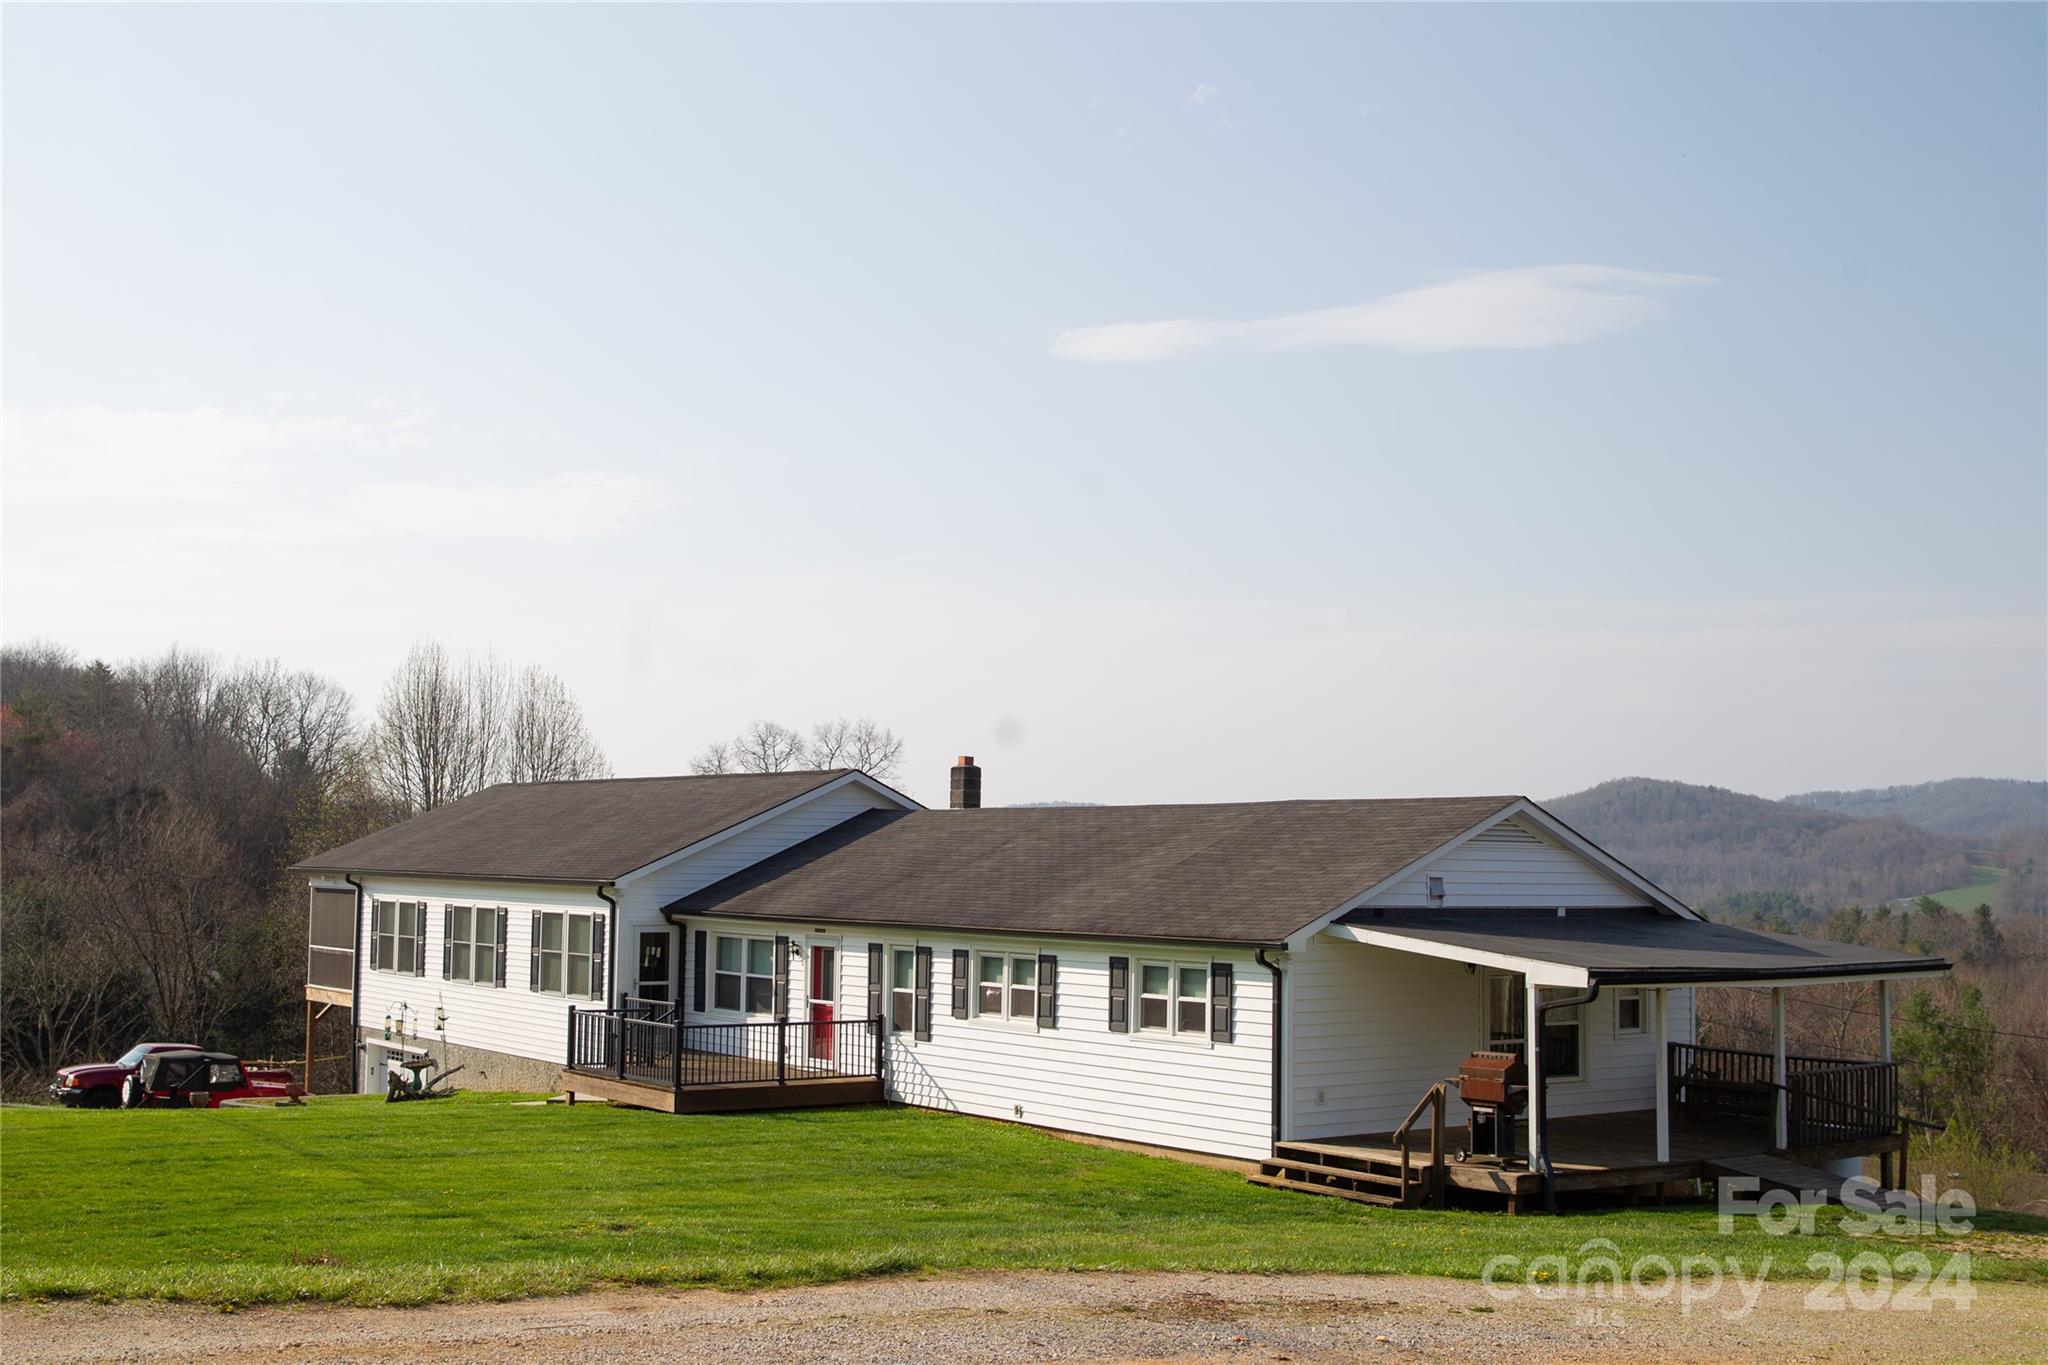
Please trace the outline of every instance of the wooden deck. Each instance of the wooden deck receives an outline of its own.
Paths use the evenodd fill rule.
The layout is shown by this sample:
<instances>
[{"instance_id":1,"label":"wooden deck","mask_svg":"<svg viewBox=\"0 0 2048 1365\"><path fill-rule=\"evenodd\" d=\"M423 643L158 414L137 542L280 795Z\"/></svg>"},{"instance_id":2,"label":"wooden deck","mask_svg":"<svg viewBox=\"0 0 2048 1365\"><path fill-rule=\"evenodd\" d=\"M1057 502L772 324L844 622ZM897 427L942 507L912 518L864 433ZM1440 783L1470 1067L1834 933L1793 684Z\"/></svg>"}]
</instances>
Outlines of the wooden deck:
<instances>
[{"instance_id":1,"label":"wooden deck","mask_svg":"<svg viewBox=\"0 0 2048 1365\"><path fill-rule=\"evenodd\" d=\"M879 1103L883 1098L881 1081L874 1077L821 1076L778 1083L772 1079L672 1088L667 1086L564 1068L560 1087L572 1100L596 1099L627 1107L643 1108L668 1113L713 1113Z\"/></svg>"},{"instance_id":2,"label":"wooden deck","mask_svg":"<svg viewBox=\"0 0 2048 1365\"><path fill-rule=\"evenodd\" d=\"M1712 1178L1750 1164L1742 1159L1774 1155L1792 1167L1811 1167L1842 1158L1879 1155L1889 1171L1905 1140L1896 1134L1773 1153L1769 1132L1755 1123L1711 1123L1672 1116L1669 1162L1657 1162L1654 1112L1646 1110L1600 1115L1552 1118L1550 1126L1551 1159L1560 1196L1597 1191L1662 1192L1670 1183ZM1263 1164L1258 1183L1379 1203L1413 1202L1399 1197L1401 1154L1391 1135L1382 1132L1276 1143L1273 1159ZM1509 1211L1520 1211L1542 1197L1542 1176L1521 1163L1505 1166L1483 1159L1458 1159L1471 1142L1465 1125L1445 1127L1447 1190L1506 1199ZM1428 1163L1426 1133L1412 1146L1415 1166ZM1517 1141L1526 1154L1526 1122Z\"/></svg>"},{"instance_id":3,"label":"wooden deck","mask_svg":"<svg viewBox=\"0 0 2048 1365\"><path fill-rule=\"evenodd\" d=\"M563 1068L560 1088L572 1098L601 1099L615 1104L674 1113L705 1113L877 1103L883 1098L881 1079L872 1073L850 1075L828 1066L810 1066L792 1057L779 1069L774 1061L686 1050L684 1062L700 1061L717 1076L717 1081L673 1086L635 1075L620 1076L610 1068ZM671 1069L665 1057L646 1058L646 1070L659 1073ZM686 1068L701 1073L704 1067Z\"/></svg>"}]
</instances>

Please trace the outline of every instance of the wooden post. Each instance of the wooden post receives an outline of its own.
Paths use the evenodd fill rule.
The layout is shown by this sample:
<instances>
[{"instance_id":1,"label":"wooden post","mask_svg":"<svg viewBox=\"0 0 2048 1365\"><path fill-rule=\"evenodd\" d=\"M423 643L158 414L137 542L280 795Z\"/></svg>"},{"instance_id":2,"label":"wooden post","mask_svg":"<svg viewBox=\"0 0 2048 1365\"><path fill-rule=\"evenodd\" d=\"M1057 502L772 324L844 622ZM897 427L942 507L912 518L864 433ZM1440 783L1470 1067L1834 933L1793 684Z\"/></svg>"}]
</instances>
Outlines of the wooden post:
<instances>
[{"instance_id":1,"label":"wooden post","mask_svg":"<svg viewBox=\"0 0 2048 1365\"><path fill-rule=\"evenodd\" d=\"M1539 990L1524 976L1525 1004L1524 1058L1529 1090L1527 1111L1529 1132L1528 1166L1531 1171L1540 1170L1545 1151L1543 1135L1543 1118L1546 1105L1545 1084L1539 1037Z\"/></svg>"},{"instance_id":2,"label":"wooden post","mask_svg":"<svg viewBox=\"0 0 2048 1365\"><path fill-rule=\"evenodd\" d=\"M1650 991L1655 1022L1654 1031L1655 1059L1654 1065L1656 1144L1656 1159L1660 1164L1670 1162L1670 1074L1666 990L1660 987Z\"/></svg>"},{"instance_id":3,"label":"wooden post","mask_svg":"<svg viewBox=\"0 0 2048 1365\"><path fill-rule=\"evenodd\" d=\"M313 1078L316 1052L315 1047L315 1030L316 1016L314 1003L309 997L305 1003L305 1043L303 1075L303 1090L306 1095L314 1094Z\"/></svg>"},{"instance_id":4,"label":"wooden post","mask_svg":"<svg viewBox=\"0 0 2048 1365\"><path fill-rule=\"evenodd\" d=\"M1773 987L1771 993L1774 1054L1774 1075L1777 1086L1775 1093L1775 1146L1780 1150L1787 1148L1789 1116L1788 1095L1789 1076L1786 1033L1785 987Z\"/></svg>"},{"instance_id":5,"label":"wooden post","mask_svg":"<svg viewBox=\"0 0 2048 1365\"><path fill-rule=\"evenodd\" d=\"M1891 980L1881 978L1878 983L1878 997L1880 1060L1886 1063L1893 1062Z\"/></svg>"}]
</instances>

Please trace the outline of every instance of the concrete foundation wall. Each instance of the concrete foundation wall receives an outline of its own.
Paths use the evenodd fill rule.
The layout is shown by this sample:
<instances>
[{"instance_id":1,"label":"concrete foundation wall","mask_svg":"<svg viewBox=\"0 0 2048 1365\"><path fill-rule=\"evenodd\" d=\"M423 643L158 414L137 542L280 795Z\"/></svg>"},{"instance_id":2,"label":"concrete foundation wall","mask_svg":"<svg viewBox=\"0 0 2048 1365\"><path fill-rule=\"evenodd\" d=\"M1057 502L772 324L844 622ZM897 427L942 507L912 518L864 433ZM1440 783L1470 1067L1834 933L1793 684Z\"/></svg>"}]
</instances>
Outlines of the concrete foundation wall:
<instances>
[{"instance_id":1,"label":"concrete foundation wall","mask_svg":"<svg viewBox=\"0 0 2048 1365\"><path fill-rule=\"evenodd\" d=\"M560 1093L560 1064L431 1039L409 1041L449 1068L460 1066L465 1069L450 1082L459 1090L508 1091L551 1094ZM367 1046L384 1041L381 1030L360 1030L359 1039L365 1048L361 1074L366 1078L366 1089L375 1093L384 1092L386 1050Z\"/></svg>"}]
</instances>

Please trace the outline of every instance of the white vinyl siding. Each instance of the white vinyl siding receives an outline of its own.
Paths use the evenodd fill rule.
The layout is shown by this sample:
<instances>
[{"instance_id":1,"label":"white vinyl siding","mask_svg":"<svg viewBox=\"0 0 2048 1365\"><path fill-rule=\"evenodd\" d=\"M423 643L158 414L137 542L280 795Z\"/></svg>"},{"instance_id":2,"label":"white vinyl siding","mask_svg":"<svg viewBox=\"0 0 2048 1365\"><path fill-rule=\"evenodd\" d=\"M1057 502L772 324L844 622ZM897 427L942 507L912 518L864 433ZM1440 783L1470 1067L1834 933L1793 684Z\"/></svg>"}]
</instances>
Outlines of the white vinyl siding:
<instances>
[{"instance_id":1,"label":"white vinyl siding","mask_svg":"<svg viewBox=\"0 0 2048 1365\"><path fill-rule=\"evenodd\" d=\"M532 993L528 988L533 913L558 912L603 917L607 911L590 884L557 885L388 879L365 875L362 879L370 897L425 901L427 934L423 949L428 969L423 977L363 971L357 1023L363 1029L381 1030L386 1015L406 1006L419 1042L431 1048L443 1036L432 1029L436 1008L447 1011L446 1038L449 1043L558 1063L565 1059L568 1007L597 1007L598 1001ZM498 989L492 982L443 978L439 967L443 959L444 909L450 905L507 909L506 921L507 989Z\"/></svg>"},{"instance_id":2,"label":"white vinyl siding","mask_svg":"<svg viewBox=\"0 0 2048 1365\"><path fill-rule=\"evenodd\" d=\"M1302 1139L1392 1131L1435 1080L1454 1074L1459 1063L1485 1040L1484 971L1468 972L1461 963L1319 937L1287 960L1287 998L1292 1037L1288 1060L1286 1132ZM1550 1092L1553 1116L1650 1109L1654 1102L1654 1033L1617 1034L1613 1027L1614 998L1610 991L1581 1009L1581 1078L1556 1081ZM1672 1009L1670 1041L1690 1041L1693 1029L1691 991L1674 989L1666 993ZM1467 1115L1453 1088L1450 1119L1461 1124Z\"/></svg>"},{"instance_id":3,"label":"white vinyl siding","mask_svg":"<svg viewBox=\"0 0 2048 1365\"><path fill-rule=\"evenodd\" d=\"M1531 828L1509 820L1479 834L1363 904L1371 907L1392 908L1581 907L1640 907L1650 903L1643 894L1615 881L1574 852L1542 838ZM1429 895L1429 878L1443 878L1443 898L1435 902Z\"/></svg>"},{"instance_id":4,"label":"white vinyl siding","mask_svg":"<svg viewBox=\"0 0 2048 1365\"><path fill-rule=\"evenodd\" d=\"M909 1027L890 1030L886 1038L889 1098L905 1103L1117 1139L1248 1159L1270 1155L1271 975L1244 949L1033 939L934 931L912 939L899 930L834 925L839 944L838 1018L851 1020L867 1013L868 944L884 944L884 973L894 973L899 949L906 969L914 973L914 949L931 948L931 1039L915 1040ZM1234 969L1234 1040L1215 1044L1203 1030L1171 1037L1109 1030L1108 961L1113 954L1131 962L1134 1016L1139 963L1166 961L1206 970L1210 961L1228 961ZM1035 962L1041 952L1056 958L1056 1026L1030 1029L1020 1017L997 1027L978 1011L978 958L1032 959L1034 993L1045 984ZM811 924L699 918L689 928L718 933L785 934L799 940L815 931ZM970 1018L956 1020L950 1012L955 948L968 949ZM808 960L791 964L790 1000L803 1001ZM689 1009L686 1022L714 1021L723 1015ZM887 1014L896 995L890 986L881 997Z\"/></svg>"}]
</instances>

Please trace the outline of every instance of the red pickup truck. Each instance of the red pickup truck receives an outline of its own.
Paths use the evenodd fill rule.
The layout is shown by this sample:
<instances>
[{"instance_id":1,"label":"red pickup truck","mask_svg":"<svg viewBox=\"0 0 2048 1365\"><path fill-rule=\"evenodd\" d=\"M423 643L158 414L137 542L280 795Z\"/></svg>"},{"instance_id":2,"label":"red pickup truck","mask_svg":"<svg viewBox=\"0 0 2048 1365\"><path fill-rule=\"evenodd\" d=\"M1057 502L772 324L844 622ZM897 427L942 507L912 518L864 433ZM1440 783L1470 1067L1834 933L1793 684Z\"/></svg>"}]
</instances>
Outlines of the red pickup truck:
<instances>
[{"instance_id":1,"label":"red pickup truck","mask_svg":"<svg viewBox=\"0 0 2048 1365\"><path fill-rule=\"evenodd\" d=\"M197 1050L194 1044L173 1042L144 1042L135 1045L114 1062L76 1065L59 1069L49 1090L51 1097L61 1104L74 1107L108 1108L121 1106L126 1081L133 1076L144 1058L154 1053Z\"/></svg>"},{"instance_id":2,"label":"red pickup truck","mask_svg":"<svg viewBox=\"0 0 2048 1365\"><path fill-rule=\"evenodd\" d=\"M305 1092L289 1071L283 1068L250 1069L232 1054L187 1050L155 1052L145 1056L123 1089L123 1104L127 1107L169 1107L216 1108L229 1101L260 1098L296 1100Z\"/></svg>"}]
</instances>

